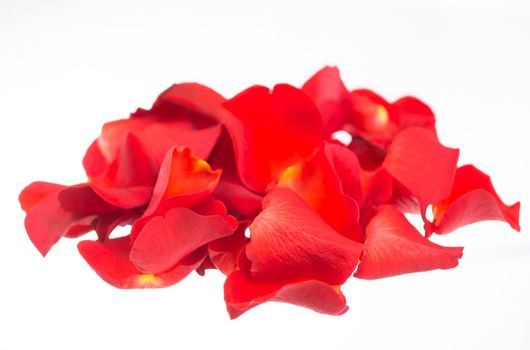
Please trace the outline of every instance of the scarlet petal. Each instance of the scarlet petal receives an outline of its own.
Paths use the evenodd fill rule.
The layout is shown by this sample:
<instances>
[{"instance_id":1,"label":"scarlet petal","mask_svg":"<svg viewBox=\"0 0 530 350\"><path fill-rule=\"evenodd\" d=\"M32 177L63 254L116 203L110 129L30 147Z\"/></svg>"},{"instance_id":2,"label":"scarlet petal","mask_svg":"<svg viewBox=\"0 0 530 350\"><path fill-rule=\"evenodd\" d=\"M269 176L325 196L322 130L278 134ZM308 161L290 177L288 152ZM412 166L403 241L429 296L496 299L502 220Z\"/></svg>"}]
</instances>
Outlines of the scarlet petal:
<instances>
[{"instance_id":1,"label":"scarlet petal","mask_svg":"<svg viewBox=\"0 0 530 350\"><path fill-rule=\"evenodd\" d=\"M152 216L165 214L169 209L181 206L191 208L210 196L217 185L221 175L221 170L213 171L205 161L197 157L187 148L177 150L174 148L169 150L160 168L160 172L155 186L151 200L143 216L135 222L131 234L134 240L143 226Z\"/></svg>"},{"instance_id":2,"label":"scarlet petal","mask_svg":"<svg viewBox=\"0 0 530 350\"><path fill-rule=\"evenodd\" d=\"M458 265L458 260L462 255L463 247L443 247L433 243L424 237L411 225L400 211L391 206L382 206L366 227L366 238L359 266L355 274L356 277L364 279L374 279L393 276L401 274L439 269L449 269Z\"/></svg>"},{"instance_id":3,"label":"scarlet petal","mask_svg":"<svg viewBox=\"0 0 530 350\"><path fill-rule=\"evenodd\" d=\"M250 220L239 221L237 230L231 235L216 240L208 244L208 252L209 258L214 267L218 269L226 275L228 275L237 269L237 258L241 250L250 241L245 235L245 231L251 222Z\"/></svg>"},{"instance_id":4,"label":"scarlet petal","mask_svg":"<svg viewBox=\"0 0 530 350\"><path fill-rule=\"evenodd\" d=\"M400 129L417 126L417 127L434 128L435 122L435 117L430 107L415 97L408 96L399 99L393 103L394 108L397 114L396 119L397 119L397 123Z\"/></svg>"},{"instance_id":5,"label":"scarlet petal","mask_svg":"<svg viewBox=\"0 0 530 350\"><path fill-rule=\"evenodd\" d=\"M440 144L434 132L427 129L414 127L402 131L397 134L390 148L383 164L384 168L398 181L406 187L420 202L424 206L438 202L448 196L452 186L458 158L459 150L445 147Z\"/></svg>"},{"instance_id":6,"label":"scarlet petal","mask_svg":"<svg viewBox=\"0 0 530 350\"><path fill-rule=\"evenodd\" d=\"M323 139L322 123L320 114L314 104L305 93L289 85L281 84L276 86L271 92L266 87L258 86L252 87L244 91L224 104L225 108L232 113L226 113L223 119L233 141L239 174L242 182L250 189L259 193L263 193L271 182L277 180L279 175L289 166L306 157L310 156ZM303 130L303 132L293 132L293 130Z\"/></svg>"},{"instance_id":7,"label":"scarlet petal","mask_svg":"<svg viewBox=\"0 0 530 350\"><path fill-rule=\"evenodd\" d=\"M28 211L42 200L46 198L49 195L57 192L65 187L65 186L60 185L52 183L37 181L39 182L34 182L29 185L22 190L19 196L19 201L23 210L26 212Z\"/></svg>"},{"instance_id":8,"label":"scarlet petal","mask_svg":"<svg viewBox=\"0 0 530 350\"><path fill-rule=\"evenodd\" d=\"M26 230L31 241L44 257L51 247L62 237L68 235L79 235L87 232L91 230L95 221L98 216L92 215L75 214L64 209L60 204L56 195L64 188L64 186L47 183L33 183L24 189L20 196L21 205L26 209L26 217L24 222Z\"/></svg>"},{"instance_id":9,"label":"scarlet petal","mask_svg":"<svg viewBox=\"0 0 530 350\"><path fill-rule=\"evenodd\" d=\"M140 272L129 259L131 246L129 237L122 237L108 240L103 243L96 241L81 241L78 245L79 252L91 267L103 280L112 285L119 288L159 288L168 286L177 283L198 267L204 259L206 254L206 249L199 249L191 254L171 269L159 274L147 274Z\"/></svg>"},{"instance_id":10,"label":"scarlet petal","mask_svg":"<svg viewBox=\"0 0 530 350\"><path fill-rule=\"evenodd\" d=\"M317 211L327 224L345 236L362 242L362 237L359 226L359 208L357 202L344 192L346 191L356 199L361 200L360 181L359 177L360 169L355 154L343 146L324 143L311 158L306 161L290 167L282 174L277 186L290 188L295 192L310 206Z\"/></svg>"},{"instance_id":11,"label":"scarlet petal","mask_svg":"<svg viewBox=\"0 0 530 350\"><path fill-rule=\"evenodd\" d=\"M147 273L159 273L167 270L174 266L182 259L200 247L219 238L232 234L232 228L220 215L204 216L197 214L189 209L180 207L169 210L164 216L154 217L147 222L134 241L130 256L131 261L137 266L140 271Z\"/></svg>"},{"instance_id":12,"label":"scarlet petal","mask_svg":"<svg viewBox=\"0 0 530 350\"><path fill-rule=\"evenodd\" d=\"M349 93L341 80L339 71L337 67L324 67L313 76L303 85L302 90L308 94L313 100L321 113L322 117L325 134L328 135L340 129L347 120L352 111L351 103Z\"/></svg>"},{"instance_id":13,"label":"scarlet petal","mask_svg":"<svg viewBox=\"0 0 530 350\"><path fill-rule=\"evenodd\" d=\"M520 203L519 202L509 206L503 203L492 185L490 177L471 165L466 165L457 169L453 186L451 193L447 198L440 202L433 205L435 231L441 234L448 233L459 227L476 222L486 220L499 220L507 222L514 229L520 231L519 218Z\"/></svg>"},{"instance_id":14,"label":"scarlet petal","mask_svg":"<svg viewBox=\"0 0 530 350\"><path fill-rule=\"evenodd\" d=\"M308 279L304 280L288 281L275 280L271 281L262 281L250 278L241 271L236 271L228 276L224 286L225 299L228 311L231 319L235 319L245 312L252 308L268 301L284 302L308 308L320 313L332 315L340 315L348 310L345 299L339 287L330 285L320 281Z\"/></svg>"},{"instance_id":15,"label":"scarlet petal","mask_svg":"<svg viewBox=\"0 0 530 350\"><path fill-rule=\"evenodd\" d=\"M219 108L225 100L219 93L203 85L196 83L183 83L181 84L175 84L161 94L153 106L154 109L162 107L166 104L176 105L176 106L187 109L211 118L215 118Z\"/></svg>"},{"instance_id":16,"label":"scarlet petal","mask_svg":"<svg viewBox=\"0 0 530 350\"><path fill-rule=\"evenodd\" d=\"M265 198L263 202L263 211L258 215L250 226L250 242L246 247L246 255L251 264L250 273L253 277L269 279L285 279L298 278L317 279L330 284L337 285L342 284L352 273L358 261L362 245L341 235L324 222L319 215L291 190L284 188L274 188Z\"/></svg>"}]
</instances>

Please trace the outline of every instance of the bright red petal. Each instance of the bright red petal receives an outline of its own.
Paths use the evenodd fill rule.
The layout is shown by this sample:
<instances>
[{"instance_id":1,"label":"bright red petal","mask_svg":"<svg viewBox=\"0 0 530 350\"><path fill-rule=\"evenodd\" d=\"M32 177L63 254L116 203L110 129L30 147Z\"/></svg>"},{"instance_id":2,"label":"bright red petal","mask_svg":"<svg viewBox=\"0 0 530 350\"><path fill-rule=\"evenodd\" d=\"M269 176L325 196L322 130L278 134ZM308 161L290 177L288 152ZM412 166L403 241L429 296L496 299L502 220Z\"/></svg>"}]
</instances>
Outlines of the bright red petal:
<instances>
[{"instance_id":1,"label":"bright red petal","mask_svg":"<svg viewBox=\"0 0 530 350\"><path fill-rule=\"evenodd\" d=\"M264 192L269 184L278 179L279 175L288 167L306 157L310 156L323 139L322 123L320 114L311 99L303 92L289 85L282 84L277 86L271 91L263 86L254 86L244 91L224 104L225 108L231 113L226 113L223 119L233 141L239 174L242 181L249 189L259 193ZM296 130L303 130L303 132L292 132Z\"/></svg>"},{"instance_id":2,"label":"bright red petal","mask_svg":"<svg viewBox=\"0 0 530 350\"><path fill-rule=\"evenodd\" d=\"M384 168L398 181L406 187L420 202L424 206L438 202L448 196L451 190L459 154L459 150L445 147L440 144L434 132L427 129L414 127L402 131L397 134L390 148L383 164Z\"/></svg>"},{"instance_id":3,"label":"bright red petal","mask_svg":"<svg viewBox=\"0 0 530 350\"><path fill-rule=\"evenodd\" d=\"M160 168L160 172L155 186L151 200L142 218L136 221L133 227L131 234L134 240L138 233L148 219L155 215L163 215L170 209L176 207L186 207L191 208L210 196L217 185L221 175L221 170L212 170L208 163L194 155L191 150L186 148L178 150L173 148L167 154Z\"/></svg>"},{"instance_id":4,"label":"bright red petal","mask_svg":"<svg viewBox=\"0 0 530 350\"><path fill-rule=\"evenodd\" d=\"M356 277L364 279L374 279L388 277L402 274L439 269L449 269L458 265L458 260L462 255L463 247L443 247L433 243L424 237L411 225L400 211L391 206L381 206L366 228L366 238L359 266L355 274Z\"/></svg>"},{"instance_id":5,"label":"bright red petal","mask_svg":"<svg viewBox=\"0 0 530 350\"><path fill-rule=\"evenodd\" d=\"M362 237L358 223L359 215L359 208L357 202L350 196L345 194L345 189L359 200L361 195L360 190L360 169L355 154L343 146L324 143L317 151L312 158L288 168L281 176L277 186L290 188L300 196L307 204L318 212L324 221L337 231L349 238L362 242ZM342 179L339 175L337 169L341 171Z\"/></svg>"},{"instance_id":6,"label":"bright red petal","mask_svg":"<svg viewBox=\"0 0 530 350\"><path fill-rule=\"evenodd\" d=\"M313 76L303 85L302 90L308 94L313 100L321 113L325 134L328 135L340 129L347 120L352 111L352 109L349 93L341 80L339 71L337 67L324 67Z\"/></svg>"},{"instance_id":7,"label":"bright red petal","mask_svg":"<svg viewBox=\"0 0 530 350\"><path fill-rule=\"evenodd\" d=\"M258 278L275 279L285 279L300 278L317 279L333 285L342 284L352 273L357 264L362 245L341 235L324 222L319 215L291 190L284 188L274 188L265 198L263 202L263 211L258 215L250 226L250 242L246 247L246 255L251 265L249 269L251 275Z\"/></svg>"},{"instance_id":8,"label":"bright red petal","mask_svg":"<svg viewBox=\"0 0 530 350\"><path fill-rule=\"evenodd\" d=\"M241 271L236 271L229 275L225 283L224 288L225 299L228 311L231 319L235 319L245 312L252 308L268 301L284 302L308 308L320 313L332 315L340 315L344 313L348 310L345 299L338 286L333 286L317 280L305 279L307 280L285 281L276 280L270 281L262 281L250 278Z\"/></svg>"},{"instance_id":9,"label":"bright red petal","mask_svg":"<svg viewBox=\"0 0 530 350\"><path fill-rule=\"evenodd\" d=\"M434 128L435 124L435 117L433 112L430 107L418 99L413 97L408 96L399 99L393 103L394 109L396 113L396 121L400 129L417 126L417 127Z\"/></svg>"},{"instance_id":10,"label":"bright red petal","mask_svg":"<svg viewBox=\"0 0 530 350\"><path fill-rule=\"evenodd\" d=\"M58 192L66 186L64 186L52 183L37 181L39 182L34 182L29 185L22 190L19 196L19 201L23 210L26 212L28 211L49 195Z\"/></svg>"},{"instance_id":11,"label":"bright red petal","mask_svg":"<svg viewBox=\"0 0 530 350\"><path fill-rule=\"evenodd\" d=\"M202 262L206 255L206 249L200 249L194 252L171 269L159 274L143 273L137 269L133 263L129 260L131 245L129 237L122 237L108 240L103 243L96 241L81 241L78 245L79 252L91 267L103 280L112 285L119 288L160 288L175 284L181 280L198 267Z\"/></svg>"},{"instance_id":12,"label":"bright red petal","mask_svg":"<svg viewBox=\"0 0 530 350\"><path fill-rule=\"evenodd\" d=\"M168 270L188 255L200 247L219 238L232 234L232 229L222 216L217 215L209 216L202 216L185 207L170 209L164 216L157 216L150 219L144 226L134 241L130 256L130 260L137 266L140 271L147 273L159 273Z\"/></svg>"},{"instance_id":13,"label":"bright red petal","mask_svg":"<svg viewBox=\"0 0 530 350\"><path fill-rule=\"evenodd\" d=\"M450 232L459 227L480 221L487 220L499 220L507 222L514 229L520 231L519 218L520 203L519 202L509 206L503 203L492 185L490 177L471 165L467 165L457 169L453 186L451 193L447 198L440 202L433 205L435 232L442 234Z\"/></svg>"}]
</instances>

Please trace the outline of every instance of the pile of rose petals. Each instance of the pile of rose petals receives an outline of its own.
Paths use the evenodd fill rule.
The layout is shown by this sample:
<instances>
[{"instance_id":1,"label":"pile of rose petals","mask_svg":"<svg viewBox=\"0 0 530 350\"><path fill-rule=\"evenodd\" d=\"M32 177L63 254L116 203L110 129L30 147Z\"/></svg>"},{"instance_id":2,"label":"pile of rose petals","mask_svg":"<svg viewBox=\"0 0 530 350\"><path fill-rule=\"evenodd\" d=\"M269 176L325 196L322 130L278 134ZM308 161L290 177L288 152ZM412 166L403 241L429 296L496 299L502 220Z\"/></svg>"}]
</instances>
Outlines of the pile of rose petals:
<instances>
[{"instance_id":1,"label":"pile of rose petals","mask_svg":"<svg viewBox=\"0 0 530 350\"><path fill-rule=\"evenodd\" d=\"M20 202L26 214L25 226L30 239L43 256L62 237L75 238L94 230L99 238L78 243L79 253L102 279L117 288L159 288L176 284L195 270L203 276L205 269L217 269L227 276L224 286L225 300L231 319L266 301L279 301L306 307L321 313L339 315L348 309L340 287L349 278L376 279L407 273L456 267L462 255L463 247L444 247L429 241L432 234L447 234L461 226L484 220L502 220L519 231L519 203L506 206L497 195L488 176L471 165L457 166L459 151L440 144L436 132L434 114L428 106L414 97L403 97L391 103L370 90L346 90L337 68L326 67L309 79L300 89L284 83L271 89L254 85L228 100L208 87L193 83L174 85L160 95L150 110L139 109L128 118L104 124L100 135L89 147L83 160L88 182L67 186L44 182L33 182L20 193ZM407 219L403 213L419 213L424 220L424 232L419 232ZM112 232L118 225L131 225L129 236L114 238ZM432 221L428 220L427 210L432 211Z\"/></svg>"}]
</instances>

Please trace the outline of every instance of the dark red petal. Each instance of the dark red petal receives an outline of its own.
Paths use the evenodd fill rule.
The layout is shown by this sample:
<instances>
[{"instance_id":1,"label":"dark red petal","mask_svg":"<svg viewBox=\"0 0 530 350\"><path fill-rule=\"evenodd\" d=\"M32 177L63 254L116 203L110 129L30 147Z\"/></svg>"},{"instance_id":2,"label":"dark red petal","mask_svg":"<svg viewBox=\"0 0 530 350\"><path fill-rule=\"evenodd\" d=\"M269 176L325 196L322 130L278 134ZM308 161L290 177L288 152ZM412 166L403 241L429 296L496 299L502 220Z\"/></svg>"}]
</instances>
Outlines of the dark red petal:
<instances>
[{"instance_id":1,"label":"dark red petal","mask_svg":"<svg viewBox=\"0 0 530 350\"><path fill-rule=\"evenodd\" d=\"M75 214L64 209L60 204L56 196L63 186L57 185L57 190L48 194L36 202L32 200L27 200L27 194L32 192L37 186L32 184L23 190L22 201L23 206L27 206L29 209L26 213L26 217L24 222L26 230L31 241L44 257L49 250L62 236L69 235L73 235L77 236L91 230L93 224L97 217L92 215ZM50 184L45 187L54 187Z\"/></svg>"},{"instance_id":2,"label":"dark red petal","mask_svg":"<svg viewBox=\"0 0 530 350\"><path fill-rule=\"evenodd\" d=\"M212 169L222 169L222 174L218 185L212 194L224 203L230 212L240 218L250 218L256 216L261 209L261 204L262 196L251 191L243 185L238 175L232 141L226 129L222 129L224 130L219 139L218 143L212 152L208 161L211 165Z\"/></svg>"},{"instance_id":3,"label":"dark red petal","mask_svg":"<svg viewBox=\"0 0 530 350\"><path fill-rule=\"evenodd\" d=\"M239 174L242 181L249 189L259 193L264 192L271 182L277 180L279 175L289 166L306 157L310 156L323 139L322 123L320 114L311 99L303 92L289 85L279 84L271 92L267 87L257 86L251 87L225 103L225 107L230 113L226 113L223 119L233 141ZM303 130L303 132L292 132L296 130Z\"/></svg>"},{"instance_id":4,"label":"dark red petal","mask_svg":"<svg viewBox=\"0 0 530 350\"><path fill-rule=\"evenodd\" d=\"M345 147L338 145L324 143L317 151L312 158L292 166L283 172L277 186L289 188L298 194L307 204L318 212L324 221L337 231L347 237L359 241L363 241L358 222L359 216L359 208L355 200L344 193L344 187L359 199L361 195L359 175L360 169L355 155ZM342 171L344 184L338 175L337 168Z\"/></svg>"},{"instance_id":5,"label":"dark red petal","mask_svg":"<svg viewBox=\"0 0 530 350\"><path fill-rule=\"evenodd\" d=\"M71 212L88 215L97 214L103 214L123 211L123 209L112 205L102 199L92 188L90 184L85 183L68 187L63 189L58 192L57 197L63 208Z\"/></svg>"},{"instance_id":6,"label":"dark red petal","mask_svg":"<svg viewBox=\"0 0 530 350\"><path fill-rule=\"evenodd\" d=\"M269 281L262 281L250 278L241 271L235 271L226 278L224 287L225 301L227 305L227 309L231 319L235 319L245 312L252 308L268 301L284 302L308 308L320 313L332 315L340 315L348 310L345 299L338 286L333 286L317 280L305 279L307 280L281 281L277 280Z\"/></svg>"},{"instance_id":7,"label":"dark red petal","mask_svg":"<svg viewBox=\"0 0 530 350\"><path fill-rule=\"evenodd\" d=\"M471 165L466 165L457 169L453 186L451 193L447 198L440 202L433 205L435 232L442 234L450 232L459 227L476 222L486 220L499 220L507 222L515 230L520 231L519 218L520 203L518 202L509 206L503 203L492 185L490 177Z\"/></svg>"},{"instance_id":8,"label":"dark red petal","mask_svg":"<svg viewBox=\"0 0 530 350\"><path fill-rule=\"evenodd\" d=\"M79 252L95 272L104 280L115 287L122 288L159 288L168 286L177 283L198 267L204 259L206 254L206 249L200 249L195 251L173 268L160 274L145 274L138 270L129 259L131 246L129 237L122 237L108 240L103 243L96 241L83 241L78 244Z\"/></svg>"},{"instance_id":9,"label":"dark red petal","mask_svg":"<svg viewBox=\"0 0 530 350\"><path fill-rule=\"evenodd\" d=\"M230 212L242 218L250 218L256 216L261 209L261 202L263 197L249 190L240 183L228 180L221 179L218 185L214 190L213 195L224 203Z\"/></svg>"},{"instance_id":10,"label":"dark red petal","mask_svg":"<svg viewBox=\"0 0 530 350\"><path fill-rule=\"evenodd\" d=\"M358 159L359 163L364 170L371 171L376 169L380 167L383 162L386 155L386 150L379 146L374 144L362 137L358 135L354 135L351 142L348 146L356 155Z\"/></svg>"},{"instance_id":11,"label":"dark red petal","mask_svg":"<svg viewBox=\"0 0 530 350\"><path fill-rule=\"evenodd\" d=\"M275 279L285 279L300 278L317 279L330 284L342 284L352 273L357 264L362 245L341 235L324 222L321 217L291 190L284 188L274 188L265 198L263 202L263 211L258 215L250 226L250 242L246 247L246 255L251 263L250 270L251 275L258 278Z\"/></svg>"},{"instance_id":12,"label":"dark red petal","mask_svg":"<svg viewBox=\"0 0 530 350\"><path fill-rule=\"evenodd\" d=\"M245 220L243 221L239 221L237 229L232 235L215 240L208 245L208 253L210 262L223 273L227 275L236 270L237 266L237 258L241 250L250 240L245 236L245 231L252 221L248 220Z\"/></svg>"},{"instance_id":13,"label":"dark red petal","mask_svg":"<svg viewBox=\"0 0 530 350\"><path fill-rule=\"evenodd\" d=\"M219 238L232 234L232 229L222 216L217 215L207 216L200 215L189 209L181 207L169 210L164 216L157 216L150 219L144 226L134 241L130 256L130 260L137 266L140 271L147 273L159 273L169 269L175 265L182 259L200 247Z\"/></svg>"},{"instance_id":14,"label":"dark red petal","mask_svg":"<svg viewBox=\"0 0 530 350\"><path fill-rule=\"evenodd\" d=\"M415 126L429 128L434 128L435 124L435 117L430 107L415 97L407 96L397 100L393 103L394 109L396 112L396 122L399 128L402 129Z\"/></svg>"},{"instance_id":15,"label":"dark red petal","mask_svg":"<svg viewBox=\"0 0 530 350\"><path fill-rule=\"evenodd\" d=\"M64 186L52 183L44 182L37 181L32 183L24 188L21 192L19 196L19 201L23 210L27 212L41 201L51 194L56 193L62 189L66 187Z\"/></svg>"},{"instance_id":16,"label":"dark red petal","mask_svg":"<svg viewBox=\"0 0 530 350\"><path fill-rule=\"evenodd\" d=\"M209 117L215 118L219 108L225 100L220 94L206 86L196 83L184 83L173 85L165 91L158 97L153 106L153 110L159 108L165 104L169 104L176 105Z\"/></svg>"},{"instance_id":17,"label":"dark red petal","mask_svg":"<svg viewBox=\"0 0 530 350\"><path fill-rule=\"evenodd\" d=\"M308 94L314 101L322 116L323 125L325 134L328 135L340 129L347 120L352 111L351 103L349 93L341 80L339 71L337 67L331 67L327 66L320 70L303 85L302 90Z\"/></svg>"},{"instance_id":18,"label":"dark red petal","mask_svg":"<svg viewBox=\"0 0 530 350\"><path fill-rule=\"evenodd\" d=\"M434 132L427 129L414 127L402 131L397 134L386 156L383 166L393 177L407 188L424 206L438 202L448 196L452 186L458 158L459 150L445 147L440 144Z\"/></svg>"},{"instance_id":19,"label":"dark red petal","mask_svg":"<svg viewBox=\"0 0 530 350\"><path fill-rule=\"evenodd\" d=\"M433 243L424 237L410 224L402 213L393 206L381 206L366 228L366 238L359 266L355 274L356 277L364 279L375 279L408 273L440 269L449 269L458 265L458 260L462 255L463 247L443 247Z\"/></svg>"}]
</instances>

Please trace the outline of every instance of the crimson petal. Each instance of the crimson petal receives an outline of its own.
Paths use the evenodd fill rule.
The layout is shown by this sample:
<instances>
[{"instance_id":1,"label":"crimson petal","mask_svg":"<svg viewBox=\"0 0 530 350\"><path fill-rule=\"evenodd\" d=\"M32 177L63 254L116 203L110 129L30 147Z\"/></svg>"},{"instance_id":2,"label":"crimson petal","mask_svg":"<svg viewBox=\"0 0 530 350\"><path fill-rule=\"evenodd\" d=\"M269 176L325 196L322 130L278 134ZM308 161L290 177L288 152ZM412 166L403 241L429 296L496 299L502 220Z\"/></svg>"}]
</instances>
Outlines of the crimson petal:
<instances>
[{"instance_id":1,"label":"crimson petal","mask_svg":"<svg viewBox=\"0 0 530 350\"><path fill-rule=\"evenodd\" d=\"M246 246L245 254L250 263L249 272L253 277L271 279L281 279L300 278L317 279L330 284L337 285L342 284L352 273L357 264L362 245L341 235L324 222L318 214L311 208L294 192L285 188L274 188L263 200L263 211L258 215L250 226L250 243Z\"/></svg>"},{"instance_id":2,"label":"crimson petal","mask_svg":"<svg viewBox=\"0 0 530 350\"><path fill-rule=\"evenodd\" d=\"M438 202L448 196L451 190L459 154L459 150L445 147L440 144L434 132L428 129L413 127L402 131L397 134L390 147L384 161L383 166L392 176L409 190L420 202L422 206Z\"/></svg>"},{"instance_id":3,"label":"crimson petal","mask_svg":"<svg viewBox=\"0 0 530 350\"><path fill-rule=\"evenodd\" d=\"M433 205L434 223L434 228L435 232L442 234L448 233L462 226L484 220L499 220L507 222L514 229L520 232L519 217L520 203L518 202L509 206L503 203L492 185L490 177L471 165L466 165L457 169L453 186L451 193L446 199Z\"/></svg>"},{"instance_id":4,"label":"crimson petal","mask_svg":"<svg viewBox=\"0 0 530 350\"><path fill-rule=\"evenodd\" d=\"M463 247L443 247L431 242L420 234L407 220L403 214L393 206L381 206L377 213L371 220L366 229L366 238L360 263L354 277L365 279L375 279L393 276L401 274L425 271L437 269L448 269L458 266L458 260L462 255Z\"/></svg>"},{"instance_id":5,"label":"crimson petal","mask_svg":"<svg viewBox=\"0 0 530 350\"><path fill-rule=\"evenodd\" d=\"M78 245L78 250L82 256L96 273L104 280L108 283L118 288L160 288L175 284L184 278L201 264L206 255L206 249L202 248L197 250L181 261L175 266L168 270L158 274L148 273L144 273L137 269L135 265L130 261L129 256L131 248L131 244L130 237L126 236L101 242L97 241L81 241Z\"/></svg>"},{"instance_id":6,"label":"crimson petal","mask_svg":"<svg viewBox=\"0 0 530 350\"><path fill-rule=\"evenodd\" d=\"M148 273L159 273L169 269L175 265L182 259L200 247L219 238L232 234L232 229L222 216L217 215L207 216L200 215L187 208L180 207L171 209L162 216L153 217L144 226L134 241L130 255L131 260L139 270Z\"/></svg>"},{"instance_id":7,"label":"crimson petal","mask_svg":"<svg viewBox=\"0 0 530 350\"><path fill-rule=\"evenodd\" d=\"M241 271L236 271L229 275L225 282L224 289L225 300L227 305L227 309L231 319L235 319L245 312L252 308L268 301L274 301L288 303L308 308L320 313L332 315L340 315L346 312L349 308L346 304L346 300L339 287L330 285L318 280L305 279L293 281L281 281L277 280L269 281L263 281L252 279L247 276Z\"/></svg>"},{"instance_id":8,"label":"crimson petal","mask_svg":"<svg viewBox=\"0 0 530 350\"><path fill-rule=\"evenodd\" d=\"M224 107L231 113L225 113L223 119L233 141L238 169L241 180L249 189L259 193L263 193L271 182L277 180L279 175L289 166L306 157L310 156L323 139L322 123L320 114L311 99L303 92L289 85L281 84L275 86L272 91L262 86L256 86L249 88L225 103ZM293 132L293 130L303 130L303 132Z\"/></svg>"}]
</instances>

